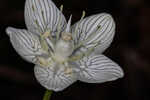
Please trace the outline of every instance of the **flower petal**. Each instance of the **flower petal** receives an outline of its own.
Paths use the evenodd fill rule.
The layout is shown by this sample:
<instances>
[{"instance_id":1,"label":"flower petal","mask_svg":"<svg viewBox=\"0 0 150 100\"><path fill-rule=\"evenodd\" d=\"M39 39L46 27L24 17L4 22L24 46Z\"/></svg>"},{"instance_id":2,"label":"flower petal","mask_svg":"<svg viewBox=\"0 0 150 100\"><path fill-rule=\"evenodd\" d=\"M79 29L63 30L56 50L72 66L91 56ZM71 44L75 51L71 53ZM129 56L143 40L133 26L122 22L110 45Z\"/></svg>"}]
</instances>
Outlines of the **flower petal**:
<instances>
[{"instance_id":1,"label":"flower petal","mask_svg":"<svg viewBox=\"0 0 150 100\"><path fill-rule=\"evenodd\" d=\"M80 44L82 43L84 47L79 49L96 48L95 51L101 53L107 48L108 48L112 41L114 36L115 30L115 24L113 18L112 19L111 15L104 13L100 14L99 14L88 17L78 22L72 27L72 31L76 45Z\"/></svg>"},{"instance_id":2,"label":"flower petal","mask_svg":"<svg viewBox=\"0 0 150 100\"><path fill-rule=\"evenodd\" d=\"M120 66L105 56L103 55L92 55L88 57L85 57L77 63L80 65L79 80L84 81L82 82L95 83L101 83L109 81L111 81L115 80L124 76L123 70L120 67Z\"/></svg>"},{"instance_id":3,"label":"flower petal","mask_svg":"<svg viewBox=\"0 0 150 100\"><path fill-rule=\"evenodd\" d=\"M65 17L64 16L55 5L51 0L26 0L25 9L25 20L28 30L32 32L33 33L40 34L50 30L51 33L55 33L57 30L59 26L61 30L62 29L63 29L66 23ZM60 23L60 27L59 25Z\"/></svg>"},{"instance_id":4,"label":"flower petal","mask_svg":"<svg viewBox=\"0 0 150 100\"><path fill-rule=\"evenodd\" d=\"M37 59L36 56L39 56L45 54L43 53L47 53L41 49L41 46L37 36L34 35L29 32L25 31L27 30L21 29L17 29L9 27L6 29L6 33L9 35L10 39L11 42L14 48L17 52L19 54L26 60L29 62L35 63Z\"/></svg>"},{"instance_id":5,"label":"flower petal","mask_svg":"<svg viewBox=\"0 0 150 100\"><path fill-rule=\"evenodd\" d=\"M37 80L41 85L47 89L57 91L61 91L63 90L73 83L77 80L75 73L67 73L67 71L64 71L63 66L61 66L59 67L63 69L58 69L58 66L54 66L54 69L52 66L46 67L48 66L43 67L36 65L34 68L34 70L35 76ZM56 70L57 68L57 72Z\"/></svg>"}]
</instances>

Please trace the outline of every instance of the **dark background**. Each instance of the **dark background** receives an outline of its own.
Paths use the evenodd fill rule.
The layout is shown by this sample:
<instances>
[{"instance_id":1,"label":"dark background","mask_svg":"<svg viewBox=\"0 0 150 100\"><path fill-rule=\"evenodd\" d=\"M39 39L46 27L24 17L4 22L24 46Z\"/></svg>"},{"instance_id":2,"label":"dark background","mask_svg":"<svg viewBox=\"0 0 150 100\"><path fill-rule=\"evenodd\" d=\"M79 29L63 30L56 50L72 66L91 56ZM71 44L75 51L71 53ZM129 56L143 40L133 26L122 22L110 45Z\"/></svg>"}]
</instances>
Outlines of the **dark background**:
<instances>
[{"instance_id":1,"label":"dark background","mask_svg":"<svg viewBox=\"0 0 150 100\"><path fill-rule=\"evenodd\" d=\"M150 0L53 0L59 8L62 3L64 6L64 13L67 19L68 19L71 13L73 16L73 23L80 19L83 10L86 10L86 16L98 13L106 12L111 14L115 20L117 25L116 34L113 42L111 46L105 51L105 55L106 55L118 63L123 69L125 73L125 77L116 81L99 84L90 84L79 82L75 83L63 91L57 93L53 93L51 100L150 100L150 38ZM25 28L24 15L24 4L25 0L0 0L0 100L41 100L45 90L42 86L39 85L34 76L33 69L34 65L27 62L22 59L14 50L9 41L9 39L5 32L6 27L11 26L19 28Z\"/></svg>"}]
</instances>

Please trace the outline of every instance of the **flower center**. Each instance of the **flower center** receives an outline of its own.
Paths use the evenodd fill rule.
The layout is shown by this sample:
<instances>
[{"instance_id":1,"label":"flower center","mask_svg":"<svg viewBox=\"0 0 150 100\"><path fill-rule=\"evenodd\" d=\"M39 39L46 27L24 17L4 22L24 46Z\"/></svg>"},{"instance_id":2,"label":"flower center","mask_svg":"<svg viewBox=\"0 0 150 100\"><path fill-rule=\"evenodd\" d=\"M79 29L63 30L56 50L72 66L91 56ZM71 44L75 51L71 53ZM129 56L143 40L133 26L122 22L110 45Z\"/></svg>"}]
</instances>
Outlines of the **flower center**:
<instances>
[{"instance_id":1,"label":"flower center","mask_svg":"<svg viewBox=\"0 0 150 100\"><path fill-rule=\"evenodd\" d=\"M60 55L56 54L55 53L52 57L52 58L56 63L61 64L62 64L66 62L68 58L66 58Z\"/></svg>"},{"instance_id":2,"label":"flower center","mask_svg":"<svg viewBox=\"0 0 150 100\"><path fill-rule=\"evenodd\" d=\"M51 58L52 60L53 61L59 64L63 64L68 61L70 54L71 56L74 49L74 45L71 33L65 33L67 32L62 33L60 38L58 40L54 38L53 39L55 39L55 42L51 41L51 44L47 42L47 38L49 40L51 40L51 38L49 38L50 36L50 32L46 32L42 35L41 39L42 37L41 41L42 40L41 42L43 49L49 53L48 58L40 57L38 58L40 58L38 63L43 66L50 66L47 64L50 64L49 60L46 59ZM50 45L52 45L51 47L50 49Z\"/></svg>"},{"instance_id":3,"label":"flower center","mask_svg":"<svg viewBox=\"0 0 150 100\"><path fill-rule=\"evenodd\" d=\"M56 62L61 63L67 62L69 58L69 57L72 53L74 49L74 44L72 38L71 33L62 33L61 37L56 43L54 51L54 55L52 56Z\"/></svg>"}]
</instances>

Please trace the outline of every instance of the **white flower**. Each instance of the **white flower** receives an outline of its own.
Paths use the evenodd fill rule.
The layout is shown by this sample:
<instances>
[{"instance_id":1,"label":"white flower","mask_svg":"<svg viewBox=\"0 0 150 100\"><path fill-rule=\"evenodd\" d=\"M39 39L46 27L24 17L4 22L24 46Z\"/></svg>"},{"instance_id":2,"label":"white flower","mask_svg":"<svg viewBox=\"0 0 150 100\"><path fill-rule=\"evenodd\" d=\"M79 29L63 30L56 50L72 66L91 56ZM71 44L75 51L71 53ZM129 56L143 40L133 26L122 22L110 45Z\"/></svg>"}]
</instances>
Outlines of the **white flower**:
<instances>
[{"instance_id":1,"label":"white flower","mask_svg":"<svg viewBox=\"0 0 150 100\"><path fill-rule=\"evenodd\" d=\"M34 71L36 78L42 86L50 90L59 91L63 90L74 82L78 80L89 83L100 83L115 80L119 78L123 77L123 72L119 65L114 62L101 53L109 46L113 39L115 31L115 24L113 18L108 14L104 13L91 16L83 19L84 13L80 21L75 24L71 27L71 16L67 24L63 14L62 14L51 0L26 0L25 9L25 19L27 30L23 29L17 29L9 27L6 31L10 38L10 40L14 48L21 56L23 58L29 62L35 63Z\"/></svg>"}]
</instances>

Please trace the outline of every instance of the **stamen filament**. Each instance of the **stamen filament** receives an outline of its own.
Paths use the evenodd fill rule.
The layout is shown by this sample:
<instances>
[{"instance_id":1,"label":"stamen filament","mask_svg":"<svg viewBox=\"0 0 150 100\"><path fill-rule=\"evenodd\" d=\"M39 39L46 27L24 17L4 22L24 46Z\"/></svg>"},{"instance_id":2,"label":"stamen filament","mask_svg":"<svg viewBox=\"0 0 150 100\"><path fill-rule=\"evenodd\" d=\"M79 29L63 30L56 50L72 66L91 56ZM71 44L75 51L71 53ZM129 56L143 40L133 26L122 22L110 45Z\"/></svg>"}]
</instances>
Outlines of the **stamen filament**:
<instances>
[{"instance_id":1,"label":"stamen filament","mask_svg":"<svg viewBox=\"0 0 150 100\"><path fill-rule=\"evenodd\" d=\"M78 24L77 25L77 30L76 28L75 33L76 35L78 28L79 30L79 26L81 22L81 19L82 21L85 16L86 12L84 11L83 10L82 15Z\"/></svg>"},{"instance_id":2,"label":"stamen filament","mask_svg":"<svg viewBox=\"0 0 150 100\"><path fill-rule=\"evenodd\" d=\"M81 19L79 20L81 20L85 17L86 13L84 10L82 13Z\"/></svg>"},{"instance_id":3,"label":"stamen filament","mask_svg":"<svg viewBox=\"0 0 150 100\"><path fill-rule=\"evenodd\" d=\"M35 10L34 5L32 5L32 9L34 13Z\"/></svg>"},{"instance_id":4,"label":"stamen filament","mask_svg":"<svg viewBox=\"0 0 150 100\"><path fill-rule=\"evenodd\" d=\"M77 25L77 26L73 35L73 39L78 32L79 27L81 22L81 19L82 21L86 14L85 10L84 12L83 10L82 15L78 24Z\"/></svg>"},{"instance_id":5,"label":"stamen filament","mask_svg":"<svg viewBox=\"0 0 150 100\"><path fill-rule=\"evenodd\" d=\"M41 11L43 20L45 27L45 31L47 28L46 19L44 17L44 11L43 10Z\"/></svg>"},{"instance_id":6,"label":"stamen filament","mask_svg":"<svg viewBox=\"0 0 150 100\"><path fill-rule=\"evenodd\" d=\"M63 12L63 5L60 6L60 11Z\"/></svg>"},{"instance_id":7,"label":"stamen filament","mask_svg":"<svg viewBox=\"0 0 150 100\"><path fill-rule=\"evenodd\" d=\"M61 15L60 15L58 24L56 36L56 42L60 37L61 27L61 23L62 19ZM62 13L63 9L63 5L60 6L60 10Z\"/></svg>"},{"instance_id":8,"label":"stamen filament","mask_svg":"<svg viewBox=\"0 0 150 100\"><path fill-rule=\"evenodd\" d=\"M44 38L45 38L49 37L52 42L54 42L54 40L52 36L51 37L51 32L52 31L48 30L41 36Z\"/></svg>"},{"instance_id":9,"label":"stamen filament","mask_svg":"<svg viewBox=\"0 0 150 100\"><path fill-rule=\"evenodd\" d=\"M42 29L39 24L37 20L36 18L35 23L36 24L39 31L40 33Z\"/></svg>"},{"instance_id":10,"label":"stamen filament","mask_svg":"<svg viewBox=\"0 0 150 100\"><path fill-rule=\"evenodd\" d=\"M43 34L40 35L41 43L43 49L47 51L48 53L50 49L52 53L54 51L54 39L52 38L50 30L47 31ZM48 38L48 37L50 37ZM50 39L49 39L50 38Z\"/></svg>"},{"instance_id":11,"label":"stamen filament","mask_svg":"<svg viewBox=\"0 0 150 100\"><path fill-rule=\"evenodd\" d=\"M94 50L94 49L97 45L96 46L89 48L88 49L88 50L80 55L76 55L69 58L71 59L68 59L68 61L72 61L70 62L75 61L82 59L82 58L90 55Z\"/></svg>"},{"instance_id":12,"label":"stamen filament","mask_svg":"<svg viewBox=\"0 0 150 100\"><path fill-rule=\"evenodd\" d=\"M43 36L41 36L40 41L41 41L41 45L44 50L48 52L48 46Z\"/></svg>"}]
</instances>

